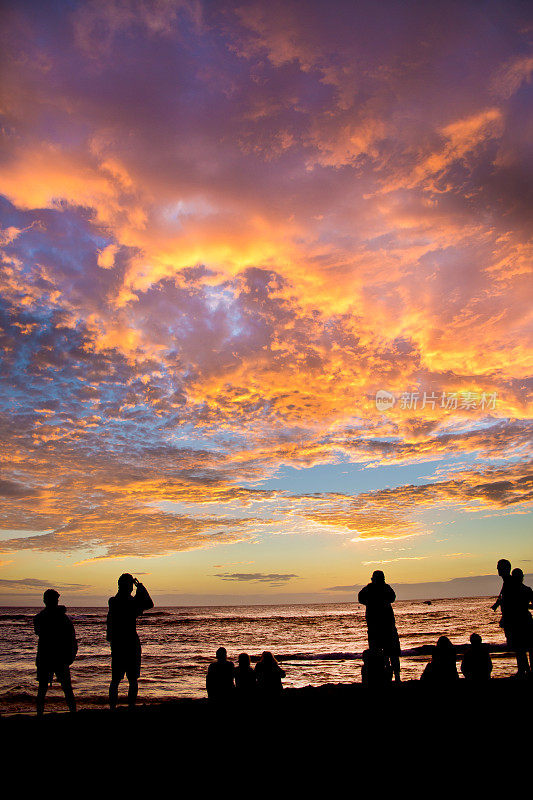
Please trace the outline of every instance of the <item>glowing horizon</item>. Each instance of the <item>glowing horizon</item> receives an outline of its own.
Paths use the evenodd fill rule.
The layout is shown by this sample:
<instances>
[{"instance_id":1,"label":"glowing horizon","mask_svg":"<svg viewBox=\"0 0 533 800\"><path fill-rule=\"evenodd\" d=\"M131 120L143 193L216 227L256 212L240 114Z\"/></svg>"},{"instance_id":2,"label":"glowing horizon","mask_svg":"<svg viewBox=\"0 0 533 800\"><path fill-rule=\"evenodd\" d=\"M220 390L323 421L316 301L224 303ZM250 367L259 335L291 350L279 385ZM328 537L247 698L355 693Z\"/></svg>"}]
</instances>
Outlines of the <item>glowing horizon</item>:
<instances>
[{"instance_id":1,"label":"glowing horizon","mask_svg":"<svg viewBox=\"0 0 533 800\"><path fill-rule=\"evenodd\" d=\"M335 599L330 587L362 584L380 563L393 583L429 582L494 573L495 560L504 554L527 572L531 560L532 454L531 103L531 17L522 3L393 3L245 2L90 0L65 4L7 3L3 28L0 316L1 353L0 604L36 597L48 581L74 598L109 596L120 572L144 573L152 594L203 597L305 595Z\"/></svg>"}]
</instances>

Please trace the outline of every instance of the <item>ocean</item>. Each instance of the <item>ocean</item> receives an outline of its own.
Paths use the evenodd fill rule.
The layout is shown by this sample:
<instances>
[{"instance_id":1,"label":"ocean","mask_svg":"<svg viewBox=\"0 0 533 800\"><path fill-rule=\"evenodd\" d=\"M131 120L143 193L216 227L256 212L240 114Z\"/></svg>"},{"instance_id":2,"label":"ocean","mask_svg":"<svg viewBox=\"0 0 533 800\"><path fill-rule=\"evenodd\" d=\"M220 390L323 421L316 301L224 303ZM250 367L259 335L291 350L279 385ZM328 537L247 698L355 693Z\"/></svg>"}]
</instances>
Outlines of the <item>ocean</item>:
<instances>
[{"instance_id":1,"label":"ocean","mask_svg":"<svg viewBox=\"0 0 533 800\"><path fill-rule=\"evenodd\" d=\"M225 646L234 662L242 651L256 658L264 650L271 650L282 663L286 673L284 686L293 687L331 683L351 683L360 681L362 652L367 646L364 610L358 603L216 607L177 607L155 608L139 619L138 628L143 650L142 670L139 685L139 702L147 703L186 697L205 697L205 677L207 668L219 646ZM513 675L517 668L513 655L497 651L506 643L498 623L501 616L490 609L495 598L434 599L429 606L421 601L395 602L394 607L403 655L401 662L403 680L418 678L428 660L427 646L434 644L439 636L447 635L456 646L465 645L471 633L479 633L485 642L493 646L494 677ZM36 689L35 662L37 639L33 630L33 616L40 608L5 608L0 608L0 711L34 711ZM105 637L106 608L79 607L67 610L75 626L79 646L78 655L71 669L74 689L79 706L104 707L106 703L110 671L110 649ZM64 702L60 687L55 682L47 697L47 710L63 710ZM127 682L122 682L121 696L127 692Z\"/></svg>"}]
</instances>

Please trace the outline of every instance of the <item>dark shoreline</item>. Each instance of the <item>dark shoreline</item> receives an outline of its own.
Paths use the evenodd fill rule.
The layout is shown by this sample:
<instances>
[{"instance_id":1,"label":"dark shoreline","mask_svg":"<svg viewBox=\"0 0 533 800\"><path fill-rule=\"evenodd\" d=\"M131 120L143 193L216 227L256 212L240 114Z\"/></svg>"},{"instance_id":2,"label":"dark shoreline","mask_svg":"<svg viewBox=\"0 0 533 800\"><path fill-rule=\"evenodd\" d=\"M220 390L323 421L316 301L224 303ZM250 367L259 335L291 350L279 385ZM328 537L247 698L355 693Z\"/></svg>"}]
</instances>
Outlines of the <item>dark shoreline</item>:
<instances>
[{"instance_id":1,"label":"dark shoreline","mask_svg":"<svg viewBox=\"0 0 533 800\"><path fill-rule=\"evenodd\" d=\"M98 796L110 780L116 791L138 793L141 786L160 795L170 784L184 787L184 775L195 789L207 784L214 795L233 790L244 782L251 797L277 794L311 798L331 795L333 785L351 792L371 780L379 796L405 786L410 795L447 793L461 798L468 786L470 795L508 793L510 778L514 787L529 787L530 740L529 715L533 693L533 680L499 678L477 687L463 679L446 688L433 688L419 681L408 681L379 690L357 684L333 684L284 690L279 699L247 704L212 705L205 699L181 699L139 706L133 713L126 710L84 709L75 714L47 712L43 717L15 713L0 717L5 765L22 760L41 782L55 779L59 766L76 783L92 782Z\"/></svg>"},{"instance_id":2,"label":"dark shoreline","mask_svg":"<svg viewBox=\"0 0 533 800\"><path fill-rule=\"evenodd\" d=\"M207 716L224 714L240 716L257 711L283 714L295 711L320 711L334 715L340 712L344 706L355 704L360 710L368 710L374 706L389 706L399 710L404 705L421 710L426 700L444 699L453 706L457 704L476 704L506 699L532 700L533 696L533 678L520 680L506 677L493 679L480 685L470 683L462 678L450 685L434 687L418 680L409 680L379 688L370 688L358 683L340 683L284 689L279 697L262 700L260 696L250 702L245 703L239 702L237 693L233 701L223 704L210 703L207 698L181 698L139 703L134 711L130 711L122 704L114 713L106 708L81 707L75 715L64 711L46 711L41 719L34 713L11 711L5 711L0 714L0 727L63 725L77 727L85 723L126 725L133 720L141 719L147 722L158 717L189 715Z\"/></svg>"}]
</instances>

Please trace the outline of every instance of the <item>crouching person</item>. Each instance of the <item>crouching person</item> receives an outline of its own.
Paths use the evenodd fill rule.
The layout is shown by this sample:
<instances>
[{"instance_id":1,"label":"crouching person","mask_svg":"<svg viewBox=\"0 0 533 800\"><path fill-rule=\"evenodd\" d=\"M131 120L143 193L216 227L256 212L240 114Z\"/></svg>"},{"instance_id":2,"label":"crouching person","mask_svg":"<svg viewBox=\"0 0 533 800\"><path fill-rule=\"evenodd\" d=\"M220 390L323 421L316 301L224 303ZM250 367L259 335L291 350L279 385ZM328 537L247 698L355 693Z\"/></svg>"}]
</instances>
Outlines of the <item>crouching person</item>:
<instances>
[{"instance_id":1,"label":"crouching person","mask_svg":"<svg viewBox=\"0 0 533 800\"><path fill-rule=\"evenodd\" d=\"M368 649L363 652L363 664L361 670L362 684L371 687L382 687L391 683L393 674L392 668L382 649L378 648Z\"/></svg>"}]
</instances>

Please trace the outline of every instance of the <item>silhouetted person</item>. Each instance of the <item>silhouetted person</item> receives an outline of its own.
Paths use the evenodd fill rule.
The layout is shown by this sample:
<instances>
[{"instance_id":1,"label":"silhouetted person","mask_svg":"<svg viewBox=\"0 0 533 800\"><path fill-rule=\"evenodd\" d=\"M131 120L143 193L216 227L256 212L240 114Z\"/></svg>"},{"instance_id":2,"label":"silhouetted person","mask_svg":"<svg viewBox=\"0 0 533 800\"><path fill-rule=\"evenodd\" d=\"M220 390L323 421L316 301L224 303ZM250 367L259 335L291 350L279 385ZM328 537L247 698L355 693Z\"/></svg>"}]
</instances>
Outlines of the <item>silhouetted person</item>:
<instances>
[{"instance_id":1,"label":"silhouetted person","mask_svg":"<svg viewBox=\"0 0 533 800\"><path fill-rule=\"evenodd\" d=\"M130 709L134 708L138 692L138 679L140 675L141 659L141 646L136 627L137 618L146 610L153 608L153 602L145 587L129 573L124 573L118 580L118 593L108 601L109 609L107 616L107 638L111 646L111 659L112 677L109 690L109 701L111 709L115 709L118 701L118 687L125 674L129 682L128 699L128 705ZM136 592L132 597L133 586L137 587Z\"/></svg>"},{"instance_id":2,"label":"silhouetted person","mask_svg":"<svg viewBox=\"0 0 533 800\"><path fill-rule=\"evenodd\" d=\"M210 701L223 702L229 700L233 695L235 689L234 678L234 666L233 662L227 659L227 652L224 647L220 647L216 652L216 661L210 664L207 672L206 685L208 697Z\"/></svg>"},{"instance_id":3,"label":"silhouetted person","mask_svg":"<svg viewBox=\"0 0 533 800\"><path fill-rule=\"evenodd\" d=\"M235 669L235 684L240 696L249 696L255 693L256 687L256 676L250 662L250 656L246 653L240 653L238 660L238 665Z\"/></svg>"},{"instance_id":4,"label":"silhouetted person","mask_svg":"<svg viewBox=\"0 0 533 800\"><path fill-rule=\"evenodd\" d=\"M49 589L44 592L43 597L45 608L34 617L34 631L39 638L36 661L38 686L37 705L37 714L42 714L44 710L45 698L48 688L51 684L55 673L64 692L68 707L71 712L76 712L76 705L71 683L70 666L74 661L77 651L77 643L73 624L67 615L65 606L58 606L58 600L60 595L55 589Z\"/></svg>"},{"instance_id":5,"label":"silhouetted person","mask_svg":"<svg viewBox=\"0 0 533 800\"><path fill-rule=\"evenodd\" d=\"M529 610L533 603L533 590L523 584L524 573L520 568L516 568L511 571L512 610L509 622L511 633L511 642L516 654L519 677L527 677L533 669L533 619Z\"/></svg>"},{"instance_id":6,"label":"silhouetted person","mask_svg":"<svg viewBox=\"0 0 533 800\"><path fill-rule=\"evenodd\" d=\"M400 680L400 644L395 622L394 612L391 605L396 599L395 591L385 581L384 573L380 570L376 570L372 575L371 582L359 592L358 601L366 607L366 618L368 633L369 650L382 650L384 654L390 661L396 682Z\"/></svg>"},{"instance_id":7,"label":"silhouetted person","mask_svg":"<svg viewBox=\"0 0 533 800\"><path fill-rule=\"evenodd\" d=\"M371 687L378 687L386 685L392 681L392 669L389 661L386 657L381 649L376 649L372 650L368 649L363 652L363 664L361 670L362 684Z\"/></svg>"},{"instance_id":8,"label":"silhouetted person","mask_svg":"<svg viewBox=\"0 0 533 800\"><path fill-rule=\"evenodd\" d=\"M529 672L529 666L527 656L527 649L524 645L523 608L522 592L520 588L521 581L516 579L516 570L514 579L511 573L511 563L506 559L500 559L497 564L498 573L502 579L502 587L499 595L492 609L496 610L501 607L502 616L499 625L503 628L508 648L516 653L517 665L517 677L525 677Z\"/></svg>"},{"instance_id":9,"label":"silhouetted person","mask_svg":"<svg viewBox=\"0 0 533 800\"><path fill-rule=\"evenodd\" d=\"M490 679L493 666L489 650L487 645L483 644L481 636L474 633L470 637L470 645L466 650L463 657L461 665L461 672L467 680L477 683L483 683Z\"/></svg>"},{"instance_id":10,"label":"silhouetted person","mask_svg":"<svg viewBox=\"0 0 533 800\"><path fill-rule=\"evenodd\" d=\"M264 651L254 670L256 677L258 690L264 695L274 696L280 694L283 688L282 681L286 674L270 651Z\"/></svg>"},{"instance_id":11,"label":"silhouetted person","mask_svg":"<svg viewBox=\"0 0 533 800\"><path fill-rule=\"evenodd\" d=\"M504 631L508 645L511 647L511 632L512 602L513 588L511 576L511 563L506 559L500 559L497 563L497 570L498 574L502 579L502 586L498 597L491 609L495 611L500 607L502 615L499 625Z\"/></svg>"},{"instance_id":12,"label":"silhouetted person","mask_svg":"<svg viewBox=\"0 0 533 800\"><path fill-rule=\"evenodd\" d=\"M429 683L438 684L452 684L459 679L456 662L456 652L455 648L447 636L441 636L438 640L433 652L431 660L426 666L421 676L421 680Z\"/></svg>"}]
</instances>

